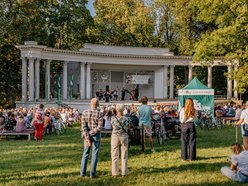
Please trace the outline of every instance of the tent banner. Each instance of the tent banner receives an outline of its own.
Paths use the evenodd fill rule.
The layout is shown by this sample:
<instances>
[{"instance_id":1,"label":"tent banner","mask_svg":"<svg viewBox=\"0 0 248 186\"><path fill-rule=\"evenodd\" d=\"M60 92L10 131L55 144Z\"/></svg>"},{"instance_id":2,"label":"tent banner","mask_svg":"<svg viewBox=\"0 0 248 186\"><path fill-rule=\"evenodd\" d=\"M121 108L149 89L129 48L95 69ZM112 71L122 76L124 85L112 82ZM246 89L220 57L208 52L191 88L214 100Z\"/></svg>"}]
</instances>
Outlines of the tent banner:
<instances>
[{"instance_id":1,"label":"tent banner","mask_svg":"<svg viewBox=\"0 0 248 186\"><path fill-rule=\"evenodd\" d=\"M187 89L181 89L181 91L180 89L178 93L179 97L181 95L214 95L214 89L201 89L203 90L199 89L195 89L197 90L191 89L193 90Z\"/></svg>"},{"instance_id":2,"label":"tent banner","mask_svg":"<svg viewBox=\"0 0 248 186\"><path fill-rule=\"evenodd\" d=\"M208 95L191 95L193 96L188 95L184 96L179 96L179 105L181 109L184 105L187 98L192 98L194 103L194 106L197 111L202 111L200 112L211 114L213 117L214 115L214 96L212 95L206 96Z\"/></svg>"}]
</instances>

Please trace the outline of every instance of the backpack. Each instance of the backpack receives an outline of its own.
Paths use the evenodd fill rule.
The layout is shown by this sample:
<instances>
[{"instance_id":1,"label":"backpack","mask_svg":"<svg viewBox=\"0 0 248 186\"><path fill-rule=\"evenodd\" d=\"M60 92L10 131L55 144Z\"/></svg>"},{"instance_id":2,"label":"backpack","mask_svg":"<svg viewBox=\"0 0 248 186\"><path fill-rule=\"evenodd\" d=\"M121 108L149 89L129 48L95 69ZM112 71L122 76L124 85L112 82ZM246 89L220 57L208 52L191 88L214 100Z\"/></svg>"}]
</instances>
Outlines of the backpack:
<instances>
[{"instance_id":1,"label":"backpack","mask_svg":"<svg viewBox=\"0 0 248 186\"><path fill-rule=\"evenodd\" d=\"M132 114L131 113L130 118L131 122L133 125L134 126L139 126L139 119L136 115Z\"/></svg>"}]
</instances>

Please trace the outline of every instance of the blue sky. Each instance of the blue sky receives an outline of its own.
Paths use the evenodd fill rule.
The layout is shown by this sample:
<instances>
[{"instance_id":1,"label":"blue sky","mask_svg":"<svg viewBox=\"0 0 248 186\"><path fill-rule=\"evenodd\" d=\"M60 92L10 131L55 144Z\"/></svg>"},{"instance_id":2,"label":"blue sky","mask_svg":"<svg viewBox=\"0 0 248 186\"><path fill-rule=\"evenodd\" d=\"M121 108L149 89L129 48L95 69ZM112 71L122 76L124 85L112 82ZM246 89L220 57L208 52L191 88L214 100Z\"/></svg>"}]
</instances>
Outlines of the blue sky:
<instances>
[{"instance_id":1,"label":"blue sky","mask_svg":"<svg viewBox=\"0 0 248 186\"><path fill-rule=\"evenodd\" d=\"M95 11L93 7L94 0L88 0L88 4L85 6L90 10L90 14L93 16L95 16Z\"/></svg>"}]
</instances>

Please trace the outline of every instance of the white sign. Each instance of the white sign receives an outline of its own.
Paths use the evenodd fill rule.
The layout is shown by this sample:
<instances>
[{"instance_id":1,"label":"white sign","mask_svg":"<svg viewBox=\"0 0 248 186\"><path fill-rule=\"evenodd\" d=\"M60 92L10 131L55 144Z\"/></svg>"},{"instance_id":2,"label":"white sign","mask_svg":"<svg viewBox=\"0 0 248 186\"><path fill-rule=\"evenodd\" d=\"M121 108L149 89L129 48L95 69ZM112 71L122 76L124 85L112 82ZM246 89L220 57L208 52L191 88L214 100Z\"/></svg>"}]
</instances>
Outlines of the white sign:
<instances>
[{"instance_id":1,"label":"white sign","mask_svg":"<svg viewBox=\"0 0 248 186\"><path fill-rule=\"evenodd\" d=\"M149 84L149 82L150 76L148 75L132 75L132 78L131 83L134 84Z\"/></svg>"},{"instance_id":2,"label":"white sign","mask_svg":"<svg viewBox=\"0 0 248 186\"><path fill-rule=\"evenodd\" d=\"M214 89L201 89L203 90L199 89L195 89L187 90L182 89L178 91L178 95L214 95Z\"/></svg>"}]
</instances>

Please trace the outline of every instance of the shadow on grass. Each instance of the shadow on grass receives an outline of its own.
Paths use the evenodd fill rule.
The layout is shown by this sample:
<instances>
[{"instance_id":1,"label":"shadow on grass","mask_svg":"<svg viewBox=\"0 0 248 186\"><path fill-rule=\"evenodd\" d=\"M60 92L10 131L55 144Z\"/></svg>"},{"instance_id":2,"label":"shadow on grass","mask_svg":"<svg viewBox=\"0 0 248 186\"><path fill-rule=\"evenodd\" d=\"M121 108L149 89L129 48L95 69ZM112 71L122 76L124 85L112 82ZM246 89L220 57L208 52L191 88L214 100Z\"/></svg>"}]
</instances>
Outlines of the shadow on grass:
<instances>
[{"instance_id":1,"label":"shadow on grass","mask_svg":"<svg viewBox=\"0 0 248 186\"><path fill-rule=\"evenodd\" d=\"M205 182L197 184L186 184L188 183L182 184L176 184L172 186L243 186L248 184L246 183L247 184L235 182L230 180L231 181L221 182L212 182L208 181L210 182Z\"/></svg>"},{"instance_id":2,"label":"shadow on grass","mask_svg":"<svg viewBox=\"0 0 248 186\"><path fill-rule=\"evenodd\" d=\"M5 179L1 181L2 183L12 185L17 185L17 183L21 185L40 185L38 186L47 185L57 185L61 186L66 185L74 185L72 186L79 185L116 185L122 185L122 184L126 178L122 177L114 178L110 176L109 172L101 171L97 171L97 178L93 179L86 175L85 177L81 177L78 172L64 173L60 173L45 175L38 175L26 177L20 177L23 175L18 174L19 177L15 177L10 179Z\"/></svg>"},{"instance_id":3,"label":"shadow on grass","mask_svg":"<svg viewBox=\"0 0 248 186\"><path fill-rule=\"evenodd\" d=\"M220 168L224 165L225 165L225 162L217 163L199 163L196 161L192 162L184 162L186 163L178 166L175 166L163 168L148 167L142 166L144 167L132 169L132 167L129 168L131 174L137 172L139 172L145 174L149 174L164 173L172 171L177 172L181 172L190 170L200 172L217 171L219 170L220 172Z\"/></svg>"}]
</instances>

